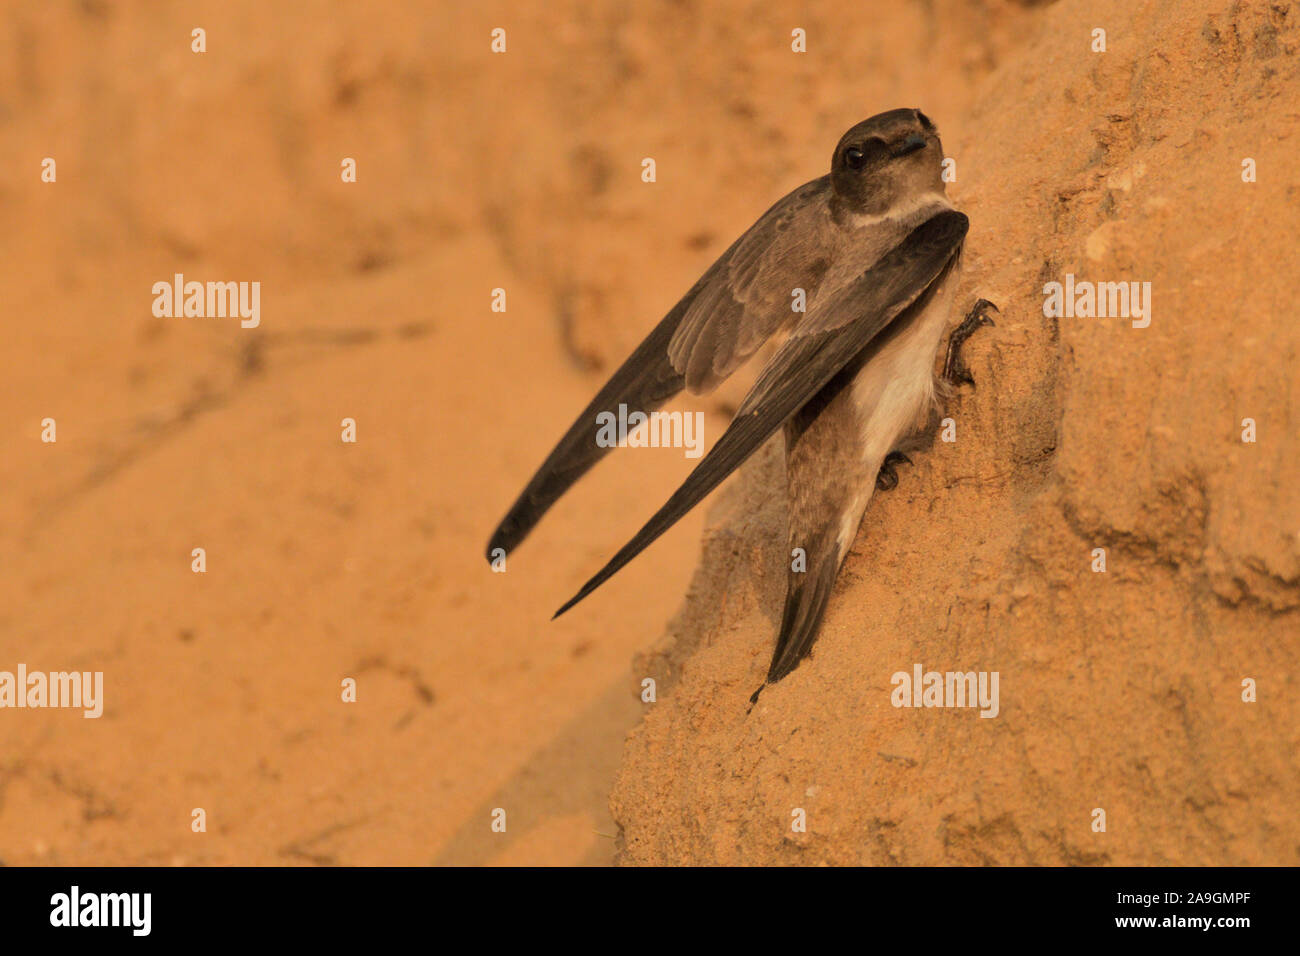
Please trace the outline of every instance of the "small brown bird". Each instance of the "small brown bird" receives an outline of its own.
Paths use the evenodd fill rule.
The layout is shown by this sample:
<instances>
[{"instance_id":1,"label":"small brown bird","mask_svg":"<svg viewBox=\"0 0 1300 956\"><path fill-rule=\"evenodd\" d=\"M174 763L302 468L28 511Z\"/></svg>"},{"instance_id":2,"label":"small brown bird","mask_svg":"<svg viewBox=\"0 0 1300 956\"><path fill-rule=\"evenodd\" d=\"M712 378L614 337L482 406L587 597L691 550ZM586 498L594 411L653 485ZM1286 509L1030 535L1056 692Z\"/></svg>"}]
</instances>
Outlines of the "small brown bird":
<instances>
[{"instance_id":1,"label":"small brown bird","mask_svg":"<svg viewBox=\"0 0 1300 956\"><path fill-rule=\"evenodd\" d=\"M783 341L719 440L662 508L555 616L582 600L655 540L784 426L790 551L803 548L807 566L789 573L783 617L766 683L775 683L796 667L813 644L839 569L875 487L893 488L899 443L925 425L937 399L934 365L948 320L967 218L950 205L942 178L942 150L935 125L917 109L895 109L861 122L844 134L833 153L830 173L797 189L775 204L712 265L610 379L561 439L497 528L488 545L488 560L514 549L562 494L609 450L595 441L597 416L621 405L648 414L685 388L698 395L714 389L770 339ZM963 340L988 320L989 303L982 299L951 336L944 375L950 382L971 381L958 353ZM795 312L799 289L806 308Z\"/></svg>"}]
</instances>

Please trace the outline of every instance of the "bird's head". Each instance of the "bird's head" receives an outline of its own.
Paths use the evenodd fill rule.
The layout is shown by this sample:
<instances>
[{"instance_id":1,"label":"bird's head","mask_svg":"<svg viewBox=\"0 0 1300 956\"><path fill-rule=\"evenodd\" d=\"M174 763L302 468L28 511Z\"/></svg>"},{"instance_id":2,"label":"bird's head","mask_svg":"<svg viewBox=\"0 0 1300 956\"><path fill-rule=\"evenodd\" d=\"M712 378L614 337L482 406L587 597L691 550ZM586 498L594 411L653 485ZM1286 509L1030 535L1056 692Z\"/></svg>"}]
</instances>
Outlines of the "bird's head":
<instances>
[{"instance_id":1,"label":"bird's head","mask_svg":"<svg viewBox=\"0 0 1300 956\"><path fill-rule=\"evenodd\" d=\"M830 178L836 200L847 212L865 215L883 215L901 201L910 201L928 193L943 194L942 149L936 127L920 110L908 108L884 112L858 123L842 136L833 154Z\"/></svg>"}]
</instances>

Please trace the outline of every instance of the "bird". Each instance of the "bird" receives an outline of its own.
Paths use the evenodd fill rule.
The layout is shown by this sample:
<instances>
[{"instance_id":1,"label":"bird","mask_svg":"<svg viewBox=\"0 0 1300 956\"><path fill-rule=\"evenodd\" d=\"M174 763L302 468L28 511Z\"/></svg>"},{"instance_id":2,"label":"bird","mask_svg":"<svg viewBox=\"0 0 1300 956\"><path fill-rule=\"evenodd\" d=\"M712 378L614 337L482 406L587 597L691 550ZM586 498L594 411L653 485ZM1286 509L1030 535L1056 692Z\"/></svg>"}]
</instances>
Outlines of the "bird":
<instances>
[{"instance_id":1,"label":"bird","mask_svg":"<svg viewBox=\"0 0 1300 956\"><path fill-rule=\"evenodd\" d=\"M784 435L789 554L806 558L790 562L783 613L766 679L750 698L751 710L764 686L777 683L803 661L813 646L838 574L874 490L896 486L900 443L921 431L950 385L973 382L959 349L978 327L992 324L993 304L981 298L952 333L940 379L933 372L949 320L969 219L946 197L942 147L936 125L918 108L899 108L874 115L845 131L832 152L830 172L795 189L773 205L712 264L608 380L554 447L492 534L486 550L489 562L514 550L558 499L610 449L594 439L598 416L620 406L648 414L681 392L708 394L770 341L775 349L722 435L676 491L634 536L554 614L557 618L595 590L679 520L780 429Z\"/></svg>"}]
</instances>

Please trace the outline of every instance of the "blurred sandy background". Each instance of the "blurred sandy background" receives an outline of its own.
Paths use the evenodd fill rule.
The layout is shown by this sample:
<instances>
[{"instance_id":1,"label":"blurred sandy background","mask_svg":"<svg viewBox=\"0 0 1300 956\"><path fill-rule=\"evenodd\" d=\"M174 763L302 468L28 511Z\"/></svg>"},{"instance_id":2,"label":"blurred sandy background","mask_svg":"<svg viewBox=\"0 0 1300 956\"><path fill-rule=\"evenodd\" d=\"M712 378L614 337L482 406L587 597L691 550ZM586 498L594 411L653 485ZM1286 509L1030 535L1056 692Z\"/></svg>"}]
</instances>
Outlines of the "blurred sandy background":
<instances>
[{"instance_id":1,"label":"blurred sandy background","mask_svg":"<svg viewBox=\"0 0 1300 956\"><path fill-rule=\"evenodd\" d=\"M172 3L85 1L0 4L0 266L6 363L0 385L0 668L104 670L106 712L0 711L0 860L10 864L602 864L620 862L1293 863L1300 851L1296 818L1300 572L1295 307L1298 8L1292 2L928 2ZM983 294L1003 307L998 327L970 345L978 388L955 400L962 439L921 459L869 513L813 657L745 719L743 703L767 665L781 577L759 553L782 521L767 454L579 609L552 625L549 615L685 476L680 449L612 456L551 513L498 576L480 555L497 518L607 372L742 229L787 190L823 173L840 132L871 113L918 105L937 121L960 174L949 193L973 219L959 304ZM1002 671L1002 717L890 709L888 674L917 662ZM1142 333L1114 320L1045 321L1041 284L1065 275L1154 282L1155 321ZM193 279L262 282L262 322L152 317L152 284L179 272ZM716 438L734 393L699 403ZM789 833L790 806L809 807L810 833ZM660 678L659 704L636 698L644 674ZM1089 573L1092 547L1109 550L1108 575ZM1258 445L1239 441L1244 416L1261 422ZM1243 676L1259 679L1260 702L1240 703ZM1109 834L1088 830L1095 806L1108 808ZM1241 157L1259 161L1259 183L1241 183ZM339 701L342 678L358 679L358 703ZM507 54L489 52L492 28L507 29ZM357 159L358 183L340 182L342 158ZM192 548L207 548L208 572L190 572ZM358 421L357 444L340 442L342 418ZM658 183L640 182L644 156L657 159ZM492 808L507 809L507 833L489 831ZM190 832L192 808L207 810L208 833ZM57 419L58 443L39 441L44 417ZM57 159L57 184L39 181L45 156ZM507 289L508 312L489 311L494 287ZM790 52L793 28L807 30L808 53ZM1108 52L1089 51L1095 27L1108 30ZM192 28L206 29L207 53L190 52Z\"/></svg>"}]
</instances>

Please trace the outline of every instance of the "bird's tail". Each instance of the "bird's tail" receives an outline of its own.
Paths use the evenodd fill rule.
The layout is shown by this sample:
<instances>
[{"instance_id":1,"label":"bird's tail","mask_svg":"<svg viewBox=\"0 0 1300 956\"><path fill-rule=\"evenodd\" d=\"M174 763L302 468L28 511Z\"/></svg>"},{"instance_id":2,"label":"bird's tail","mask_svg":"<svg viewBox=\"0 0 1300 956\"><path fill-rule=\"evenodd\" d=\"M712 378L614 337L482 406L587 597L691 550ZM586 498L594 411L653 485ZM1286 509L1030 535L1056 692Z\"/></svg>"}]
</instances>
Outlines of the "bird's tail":
<instances>
[{"instance_id":1,"label":"bird's tail","mask_svg":"<svg viewBox=\"0 0 1300 956\"><path fill-rule=\"evenodd\" d=\"M767 683L776 683L792 671L809 653L816 638L841 564L842 550L834 535L834 529L826 529L819 539L802 545L806 550L807 569L803 571L790 570L782 620L767 678Z\"/></svg>"},{"instance_id":2,"label":"bird's tail","mask_svg":"<svg viewBox=\"0 0 1300 956\"><path fill-rule=\"evenodd\" d=\"M764 686L778 682L796 668L809 653L817 637L838 573L842 556L841 548L832 535L829 540L802 543L807 556L807 569L803 571L793 570L789 572L786 597L780 628L766 680L750 698L751 706L756 702ZM792 567L798 566L798 562L792 562Z\"/></svg>"},{"instance_id":3,"label":"bird's tail","mask_svg":"<svg viewBox=\"0 0 1300 956\"><path fill-rule=\"evenodd\" d=\"M782 680L807 657L818 635L842 561L851 545L857 524L871 496L872 486L860 459L838 463L824 460L819 447L827 444L826 436L842 426L843 408L827 410L852 377L851 368L798 412L785 428L789 516L787 591L781 623L764 687ZM751 707L761 693L762 686L751 697Z\"/></svg>"}]
</instances>

